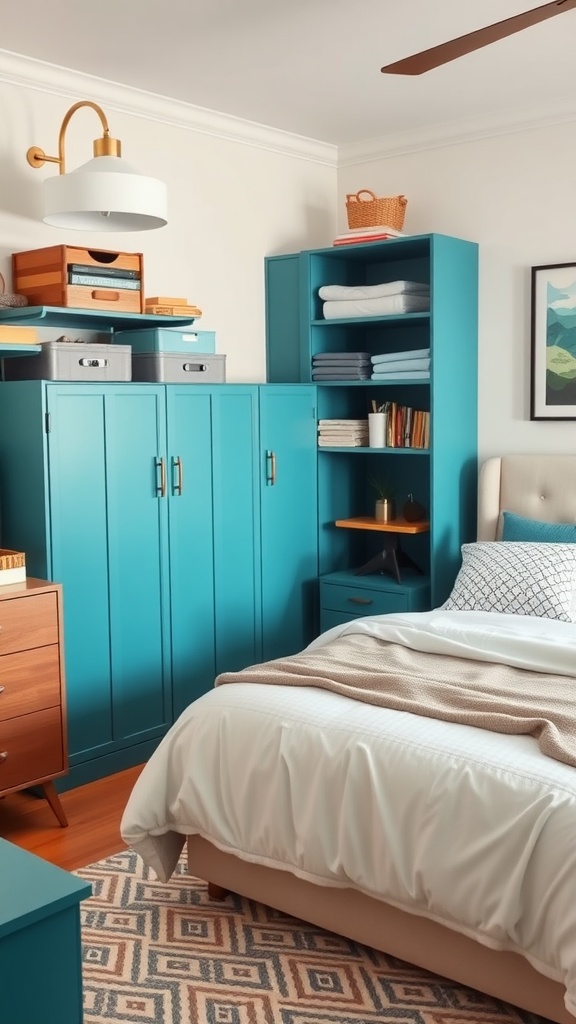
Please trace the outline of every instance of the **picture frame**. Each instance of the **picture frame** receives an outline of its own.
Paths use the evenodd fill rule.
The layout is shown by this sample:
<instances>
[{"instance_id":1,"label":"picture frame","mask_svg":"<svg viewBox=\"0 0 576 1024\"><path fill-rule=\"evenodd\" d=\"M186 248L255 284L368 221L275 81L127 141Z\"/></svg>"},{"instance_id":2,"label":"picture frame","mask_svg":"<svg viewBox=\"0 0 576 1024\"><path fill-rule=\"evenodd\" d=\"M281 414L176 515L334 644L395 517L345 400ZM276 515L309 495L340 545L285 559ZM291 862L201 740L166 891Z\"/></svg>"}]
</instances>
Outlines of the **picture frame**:
<instances>
[{"instance_id":1,"label":"picture frame","mask_svg":"<svg viewBox=\"0 0 576 1024\"><path fill-rule=\"evenodd\" d=\"M531 267L531 377L530 420L576 420L576 262Z\"/></svg>"}]
</instances>

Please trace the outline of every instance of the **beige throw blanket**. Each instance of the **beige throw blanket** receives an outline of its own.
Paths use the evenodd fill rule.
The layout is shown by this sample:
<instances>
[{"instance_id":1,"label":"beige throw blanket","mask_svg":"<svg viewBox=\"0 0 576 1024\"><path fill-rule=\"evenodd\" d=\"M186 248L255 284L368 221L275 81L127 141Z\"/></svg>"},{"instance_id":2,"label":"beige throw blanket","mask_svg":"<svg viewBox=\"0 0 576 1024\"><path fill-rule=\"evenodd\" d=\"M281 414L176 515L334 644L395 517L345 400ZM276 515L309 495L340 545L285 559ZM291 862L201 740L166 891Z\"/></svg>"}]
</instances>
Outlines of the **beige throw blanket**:
<instances>
[{"instance_id":1,"label":"beige throw blanket","mask_svg":"<svg viewBox=\"0 0 576 1024\"><path fill-rule=\"evenodd\" d=\"M368 703L433 718L470 725L499 733L532 735L536 738L543 753L557 760L576 767L576 678L530 671L490 662L480 662L452 656L419 652L369 635L344 635L323 646L292 656L256 665L235 673L224 673L217 677L216 686L231 683L256 683L319 687Z\"/></svg>"}]
</instances>

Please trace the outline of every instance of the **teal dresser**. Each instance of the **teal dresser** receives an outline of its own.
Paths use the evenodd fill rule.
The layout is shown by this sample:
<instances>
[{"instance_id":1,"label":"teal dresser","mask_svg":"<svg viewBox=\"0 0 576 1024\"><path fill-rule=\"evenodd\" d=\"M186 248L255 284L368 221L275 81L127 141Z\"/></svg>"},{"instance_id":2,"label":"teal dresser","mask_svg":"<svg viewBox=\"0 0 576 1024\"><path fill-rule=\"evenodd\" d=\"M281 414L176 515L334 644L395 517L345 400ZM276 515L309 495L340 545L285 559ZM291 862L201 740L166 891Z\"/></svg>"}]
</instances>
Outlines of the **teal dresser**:
<instances>
[{"instance_id":1,"label":"teal dresser","mask_svg":"<svg viewBox=\"0 0 576 1024\"><path fill-rule=\"evenodd\" d=\"M10 843L0 840L0 1024L32 1024L37 1021L43 1024L81 1024L83 1019L82 1002L82 969L79 903L91 895L91 886L73 875L50 864Z\"/></svg>"}]
</instances>

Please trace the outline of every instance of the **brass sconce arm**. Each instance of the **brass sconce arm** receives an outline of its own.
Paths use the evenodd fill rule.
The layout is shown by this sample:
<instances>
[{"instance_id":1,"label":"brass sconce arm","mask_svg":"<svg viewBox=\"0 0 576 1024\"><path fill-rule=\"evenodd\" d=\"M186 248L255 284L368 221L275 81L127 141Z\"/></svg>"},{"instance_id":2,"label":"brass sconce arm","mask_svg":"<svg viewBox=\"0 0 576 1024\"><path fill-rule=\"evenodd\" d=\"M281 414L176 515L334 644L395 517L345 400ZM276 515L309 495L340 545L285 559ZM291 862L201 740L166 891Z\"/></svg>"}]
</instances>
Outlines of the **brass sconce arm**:
<instances>
[{"instance_id":1,"label":"brass sconce arm","mask_svg":"<svg viewBox=\"0 0 576 1024\"><path fill-rule=\"evenodd\" d=\"M59 132L58 149L58 156L47 156L40 147L30 147L27 152L27 160L32 167L39 168L46 162L51 162L59 165L59 174L65 174L65 141L66 131L71 118L77 110L83 107L90 107L98 114L103 128L103 136L93 141L94 157L103 156L121 156L121 141L111 138L107 119L101 108L95 103L91 101L79 101L70 108L64 118Z\"/></svg>"}]
</instances>

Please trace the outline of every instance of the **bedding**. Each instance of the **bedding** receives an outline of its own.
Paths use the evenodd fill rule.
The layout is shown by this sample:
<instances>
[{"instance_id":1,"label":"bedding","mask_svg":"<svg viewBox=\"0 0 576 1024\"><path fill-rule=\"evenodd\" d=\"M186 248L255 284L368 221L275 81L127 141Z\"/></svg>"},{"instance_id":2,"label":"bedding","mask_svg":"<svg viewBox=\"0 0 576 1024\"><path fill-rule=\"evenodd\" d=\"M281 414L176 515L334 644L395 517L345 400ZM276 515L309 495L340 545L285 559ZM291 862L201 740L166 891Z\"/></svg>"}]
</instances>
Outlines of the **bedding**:
<instances>
[{"instance_id":1,"label":"bedding","mask_svg":"<svg viewBox=\"0 0 576 1024\"><path fill-rule=\"evenodd\" d=\"M126 807L121 826L123 838L163 880L171 875L187 835L201 835L220 849L249 862L278 868L323 886L356 889L399 908L444 924L490 947L520 952L539 972L567 986L566 1008L576 1016L576 769L541 752L536 735L503 733L386 707L317 686L244 681L250 670L232 680L220 677L216 688L193 703L174 725L143 770ZM457 687L461 658L469 662L461 686L466 691L478 662L501 667L504 684L519 670L527 690L553 689L575 674L575 625L559 620L523 615L442 610L358 619L323 633L306 650L328 658L334 641L354 637L354 663L361 665L363 643L373 659L376 648L402 647L412 672L411 652L431 655L439 672L442 659L452 687Z\"/></svg>"}]
</instances>

